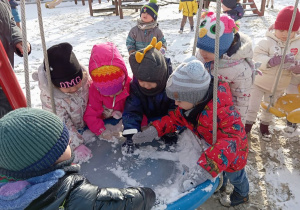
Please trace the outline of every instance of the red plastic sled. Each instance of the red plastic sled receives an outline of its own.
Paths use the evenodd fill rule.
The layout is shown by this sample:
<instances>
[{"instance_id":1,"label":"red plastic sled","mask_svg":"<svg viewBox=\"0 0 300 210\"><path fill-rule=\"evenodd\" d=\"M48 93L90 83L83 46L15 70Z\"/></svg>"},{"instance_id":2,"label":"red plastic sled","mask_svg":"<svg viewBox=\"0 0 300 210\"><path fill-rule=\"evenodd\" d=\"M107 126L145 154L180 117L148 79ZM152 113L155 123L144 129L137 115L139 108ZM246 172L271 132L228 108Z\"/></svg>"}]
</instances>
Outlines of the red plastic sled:
<instances>
[{"instance_id":1,"label":"red plastic sled","mask_svg":"<svg viewBox=\"0 0 300 210\"><path fill-rule=\"evenodd\" d=\"M27 104L26 99L17 79L14 72L3 46L1 40L0 41L0 85L2 88L9 102L13 109L15 109L23 107L27 107Z\"/></svg>"}]
</instances>

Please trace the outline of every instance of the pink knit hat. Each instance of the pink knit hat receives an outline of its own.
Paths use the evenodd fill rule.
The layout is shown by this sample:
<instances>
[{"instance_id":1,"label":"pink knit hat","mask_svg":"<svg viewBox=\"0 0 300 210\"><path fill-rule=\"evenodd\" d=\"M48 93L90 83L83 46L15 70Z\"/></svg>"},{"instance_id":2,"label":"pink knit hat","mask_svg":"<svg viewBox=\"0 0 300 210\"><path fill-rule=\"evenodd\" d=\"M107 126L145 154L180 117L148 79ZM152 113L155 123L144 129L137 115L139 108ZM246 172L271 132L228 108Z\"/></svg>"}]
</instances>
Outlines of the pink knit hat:
<instances>
[{"instance_id":1,"label":"pink knit hat","mask_svg":"<svg viewBox=\"0 0 300 210\"><path fill-rule=\"evenodd\" d=\"M278 13L274 26L274 29L279 30L288 30L291 22L294 8L294 6L288 6L284 8ZM292 29L292 31L298 31L298 30L300 26L300 13L298 9L297 8L296 16Z\"/></svg>"}]
</instances>

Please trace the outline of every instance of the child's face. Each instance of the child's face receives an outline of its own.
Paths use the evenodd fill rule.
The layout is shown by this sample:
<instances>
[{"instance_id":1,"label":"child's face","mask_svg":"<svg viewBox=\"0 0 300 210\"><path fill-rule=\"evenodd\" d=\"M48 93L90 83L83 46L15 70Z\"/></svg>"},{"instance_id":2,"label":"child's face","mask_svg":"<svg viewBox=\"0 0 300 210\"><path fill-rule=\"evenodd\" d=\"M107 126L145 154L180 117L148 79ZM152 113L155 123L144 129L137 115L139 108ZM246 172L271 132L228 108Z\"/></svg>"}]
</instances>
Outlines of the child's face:
<instances>
[{"instance_id":1,"label":"child's face","mask_svg":"<svg viewBox=\"0 0 300 210\"><path fill-rule=\"evenodd\" d=\"M146 12L145 12L141 14L141 19L142 21L147 23L150 22L154 21L154 20L151 15L150 15Z\"/></svg>"},{"instance_id":2,"label":"child's face","mask_svg":"<svg viewBox=\"0 0 300 210\"><path fill-rule=\"evenodd\" d=\"M214 61L215 56L214 53L209 52L201 49L199 49L200 53L206 63L207 62Z\"/></svg>"},{"instance_id":3,"label":"child's face","mask_svg":"<svg viewBox=\"0 0 300 210\"><path fill-rule=\"evenodd\" d=\"M186 101L181 101L175 100L175 105L176 105L181 108L185 110L188 110L194 107L195 106L191 103Z\"/></svg>"},{"instance_id":4,"label":"child's face","mask_svg":"<svg viewBox=\"0 0 300 210\"><path fill-rule=\"evenodd\" d=\"M282 41L286 41L288 36L288 30L275 30L275 36ZM294 38L296 33L295 31L292 31L290 37L290 39Z\"/></svg>"},{"instance_id":5,"label":"child's face","mask_svg":"<svg viewBox=\"0 0 300 210\"><path fill-rule=\"evenodd\" d=\"M65 151L55 163L56 164L62 162L66 160L69 160L71 157L71 150L70 145L68 145Z\"/></svg>"},{"instance_id":6,"label":"child's face","mask_svg":"<svg viewBox=\"0 0 300 210\"><path fill-rule=\"evenodd\" d=\"M145 82L147 81L138 80L140 86L144 88L149 90L157 87L157 83L153 82Z\"/></svg>"},{"instance_id":7,"label":"child's face","mask_svg":"<svg viewBox=\"0 0 300 210\"><path fill-rule=\"evenodd\" d=\"M78 84L72 87L66 88L59 88L61 92L62 91L64 93L73 93L77 92L80 87L81 87L82 82L81 80Z\"/></svg>"}]
</instances>

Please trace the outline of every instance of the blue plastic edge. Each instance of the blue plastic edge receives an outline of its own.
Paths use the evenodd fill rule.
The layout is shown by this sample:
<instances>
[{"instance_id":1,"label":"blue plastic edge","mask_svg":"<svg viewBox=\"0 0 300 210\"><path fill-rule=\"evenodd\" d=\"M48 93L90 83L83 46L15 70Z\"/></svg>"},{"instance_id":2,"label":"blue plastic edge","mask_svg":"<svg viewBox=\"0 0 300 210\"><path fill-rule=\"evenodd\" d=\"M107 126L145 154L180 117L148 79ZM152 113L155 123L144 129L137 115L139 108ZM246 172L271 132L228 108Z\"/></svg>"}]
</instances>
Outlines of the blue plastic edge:
<instances>
[{"instance_id":1,"label":"blue plastic edge","mask_svg":"<svg viewBox=\"0 0 300 210\"><path fill-rule=\"evenodd\" d=\"M192 191L174 202L167 205L167 210L177 210L181 209L188 210L193 210L197 208L205 202L215 191L219 184L219 176L213 183L210 179L198 186ZM213 186L211 191L207 192L205 188L209 187L209 184Z\"/></svg>"}]
</instances>

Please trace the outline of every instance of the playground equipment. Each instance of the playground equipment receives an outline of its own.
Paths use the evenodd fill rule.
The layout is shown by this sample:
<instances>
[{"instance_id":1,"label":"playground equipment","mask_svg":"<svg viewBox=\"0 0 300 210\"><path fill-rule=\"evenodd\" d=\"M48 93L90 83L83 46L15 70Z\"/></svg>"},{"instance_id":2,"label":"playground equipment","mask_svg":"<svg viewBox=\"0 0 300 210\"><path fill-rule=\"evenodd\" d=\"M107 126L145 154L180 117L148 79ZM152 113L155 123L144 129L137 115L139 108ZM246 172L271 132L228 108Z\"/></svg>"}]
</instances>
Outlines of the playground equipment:
<instances>
[{"instance_id":1,"label":"playground equipment","mask_svg":"<svg viewBox=\"0 0 300 210\"><path fill-rule=\"evenodd\" d=\"M271 113L278 117L286 117L287 120L292 123L300 123L300 94L287 94L283 96L279 97L273 106L270 106L269 111ZM263 108L267 110L270 103L262 102L261 105ZM299 87L299 93L300 91L300 85Z\"/></svg>"},{"instance_id":2,"label":"playground equipment","mask_svg":"<svg viewBox=\"0 0 300 210\"><path fill-rule=\"evenodd\" d=\"M0 85L2 88L9 102L13 109L21 108L22 107L27 107L26 99L17 79L15 75L6 53L2 44L1 39L0 41Z\"/></svg>"},{"instance_id":3,"label":"playground equipment","mask_svg":"<svg viewBox=\"0 0 300 210\"><path fill-rule=\"evenodd\" d=\"M53 9L54 8L62 2L64 0L54 0L50 2L46 2L45 5L46 8ZM82 5L85 5L85 0L82 0ZM75 0L75 4L77 5L77 0ZM102 1L100 0L99 0L100 2Z\"/></svg>"}]
</instances>

